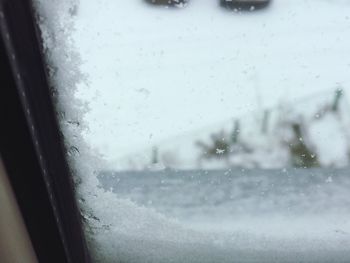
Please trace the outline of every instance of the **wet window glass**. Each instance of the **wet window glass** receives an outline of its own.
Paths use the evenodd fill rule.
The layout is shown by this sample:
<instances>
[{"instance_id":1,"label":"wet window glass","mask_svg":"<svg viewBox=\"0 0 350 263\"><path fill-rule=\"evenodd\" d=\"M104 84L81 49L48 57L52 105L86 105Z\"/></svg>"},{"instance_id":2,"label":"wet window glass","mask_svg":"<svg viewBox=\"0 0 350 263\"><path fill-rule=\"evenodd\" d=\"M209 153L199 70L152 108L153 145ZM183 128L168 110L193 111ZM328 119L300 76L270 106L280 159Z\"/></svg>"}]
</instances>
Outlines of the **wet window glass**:
<instances>
[{"instance_id":1,"label":"wet window glass","mask_svg":"<svg viewBox=\"0 0 350 263\"><path fill-rule=\"evenodd\" d=\"M67 150L67 155L74 178L82 216L92 255L97 262L350 262L350 2L340 0L202 0L54 1L34 0L51 87Z\"/></svg>"}]
</instances>

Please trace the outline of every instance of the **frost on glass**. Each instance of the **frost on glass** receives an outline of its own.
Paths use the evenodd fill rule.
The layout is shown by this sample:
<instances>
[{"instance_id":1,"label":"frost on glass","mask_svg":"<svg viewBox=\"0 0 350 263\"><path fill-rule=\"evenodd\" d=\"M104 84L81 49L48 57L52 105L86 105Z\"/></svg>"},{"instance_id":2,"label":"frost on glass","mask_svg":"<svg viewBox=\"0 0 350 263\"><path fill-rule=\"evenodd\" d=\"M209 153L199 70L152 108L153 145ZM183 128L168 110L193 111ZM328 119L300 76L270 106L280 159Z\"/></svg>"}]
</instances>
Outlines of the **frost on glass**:
<instances>
[{"instance_id":1,"label":"frost on glass","mask_svg":"<svg viewBox=\"0 0 350 263\"><path fill-rule=\"evenodd\" d=\"M349 4L345 1L277 1L256 13L220 8L224 1L112 1L36 0L35 4L54 101L75 183L83 221L91 252L96 262L348 262L350 258L350 171L350 108L349 103L350 37ZM188 4L183 10L162 7L181 7Z\"/></svg>"}]
</instances>

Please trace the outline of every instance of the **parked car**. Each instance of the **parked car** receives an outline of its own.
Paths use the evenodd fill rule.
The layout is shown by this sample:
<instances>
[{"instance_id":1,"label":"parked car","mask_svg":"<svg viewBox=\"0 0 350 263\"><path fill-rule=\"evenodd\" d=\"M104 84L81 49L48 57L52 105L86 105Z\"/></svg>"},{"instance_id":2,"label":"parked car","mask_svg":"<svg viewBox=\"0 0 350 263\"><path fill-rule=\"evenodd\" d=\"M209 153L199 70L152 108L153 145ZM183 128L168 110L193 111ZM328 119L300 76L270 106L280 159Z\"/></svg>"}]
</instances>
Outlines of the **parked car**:
<instances>
[{"instance_id":1,"label":"parked car","mask_svg":"<svg viewBox=\"0 0 350 263\"><path fill-rule=\"evenodd\" d=\"M252 10L264 8L268 6L270 4L271 0L220 0L220 5L226 8L232 9L245 10Z\"/></svg>"},{"instance_id":2,"label":"parked car","mask_svg":"<svg viewBox=\"0 0 350 263\"><path fill-rule=\"evenodd\" d=\"M188 1L189 0L144 0L148 3L156 5L171 6L177 7L181 7L185 5Z\"/></svg>"}]
</instances>

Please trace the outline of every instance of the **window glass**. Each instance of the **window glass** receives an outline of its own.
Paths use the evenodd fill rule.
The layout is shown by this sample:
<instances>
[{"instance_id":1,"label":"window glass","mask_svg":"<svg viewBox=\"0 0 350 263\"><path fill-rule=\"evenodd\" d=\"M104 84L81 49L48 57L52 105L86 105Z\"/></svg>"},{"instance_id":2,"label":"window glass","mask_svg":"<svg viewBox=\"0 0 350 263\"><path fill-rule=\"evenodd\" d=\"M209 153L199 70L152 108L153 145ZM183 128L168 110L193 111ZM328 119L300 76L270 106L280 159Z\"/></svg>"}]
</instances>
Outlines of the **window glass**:
<instances>
[{"instance_id":1,"label":"window glass","mask_svg":"<svg viewBox=\"0 0 350 263\"><path fill-rule=\"evenodd\" d=\"M65 137L68 158L74 177L86 233L94 259L98 262L347 262L350 258L350 8L348 1L284 0L201 0L178 0L80 1L68 0L54 1L34 0L53 96L62 131Z\"/></svg>"}]
</instances>

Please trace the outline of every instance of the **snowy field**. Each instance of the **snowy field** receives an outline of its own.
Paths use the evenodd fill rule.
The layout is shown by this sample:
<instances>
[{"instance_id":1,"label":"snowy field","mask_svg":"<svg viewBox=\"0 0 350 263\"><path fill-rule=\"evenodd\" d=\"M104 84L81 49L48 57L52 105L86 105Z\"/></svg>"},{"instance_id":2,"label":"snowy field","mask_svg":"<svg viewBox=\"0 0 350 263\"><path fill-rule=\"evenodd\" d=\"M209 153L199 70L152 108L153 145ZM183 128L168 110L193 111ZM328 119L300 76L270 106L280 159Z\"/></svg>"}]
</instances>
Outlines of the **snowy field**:
<instances>
[{"instance_id":1,"label":"snowy field","mask_svg":"<svg viewBox=\"0 0 350 263\"><path fill-rule=\"evenodd\" d=\"M98 179L105 190L113 192L121 198L129 199L139 205L154 209L168 217L177 219L181 222L197 228L199 223L207 224L212 223L211 228L234 228L238 218L246 217L257 218L263 218L274 215L297 218L305 216L321 218L327 215L350 215L350 169L296 169L295 168L274 170L248 169L216 170L212 171L198 170L177 171L173 170L153 171L101 172Z\"/></svg>"},{"instance_id":2,"label":"snowy field","mask_svg":"<svg viewBox=\"0 0 350 263\"><path fill-rule=\"evenodd\" d=\"M293 103L308 95L317 94L323 90L340 87L349 95L350 77L350 4L345 0L274 0L269 9L246 13L228 11L219 7L218 0L192 0L187 7L181 9L153 7L140 0L118 1L107 0L93 1L53 1L36 0L51 81L57 89L55 93L61 126L66 139L68 154L78 187L78 195L90 248L96 262L148 262L152 263L171 262L260 262L350 262L350 228L347 187L350 183L346 172L317 173L309 182L304 182L293 173L272 188L269 175L264 171L249 177L247 193L251 194L245 197L244 185L227 183L220 184L218 189L209 187L211 183L203 184L192 202L206 191L217 201L226 188L231 185L241 197L231 200L228 207L213 204L209 207L198 206L191 211L200 211L190 223L183 220L192 218L178 209L179 215L167 213L166 206L161 209L151 208L151 203L162 203L160 199L142 203L115 191L113 183L103 189L96 176L108 166L97 161L100 154L111 164L124 156L181 133L189 132L222 120L275 105L284 100ZM258 212L237 216L241 201L245 210ZM267 196L261 199L259 186L264 188ZM233 219L227 216L229 209L235 210ZM179 197L170 201L187 201ZM281 213L273 213L270 208L275 208ZM261 185L254 185L255 180L261 181Z\"/></svg>"},{"instance_id":3,"label":"snowy field","mask_svg":"<svg viewBox=\"0 0 350 263\"><path fill-rule=\"evenodd\" d=\"M243 170L225 171L193 171L129 172L102 172L99 177L101 187L126 200L130 200L150 211L154 210L172 219L165 225L157 220L146 221L146 225L137 225L133 226L141 231L151 230L150 236L134 237L131 229L121 233L123 238L120 242L112 240L116 249L115 254L116 259L124 246L123 242L127 241L134 250L125 255L125 262L139 262L142 258L149 262L299 262L348 262L350 258L350 196L349 192L350 182L350 169L302 169L280 170ZM110 233L108 227L104 233L107 237Z\"/></svg>"}]
</instances>

